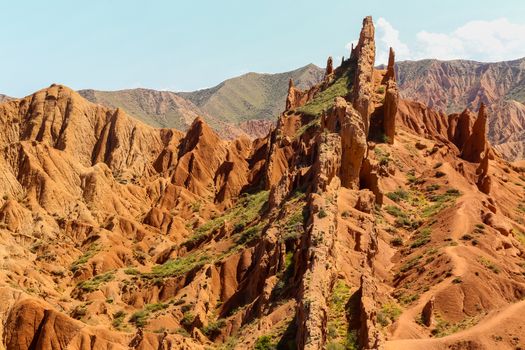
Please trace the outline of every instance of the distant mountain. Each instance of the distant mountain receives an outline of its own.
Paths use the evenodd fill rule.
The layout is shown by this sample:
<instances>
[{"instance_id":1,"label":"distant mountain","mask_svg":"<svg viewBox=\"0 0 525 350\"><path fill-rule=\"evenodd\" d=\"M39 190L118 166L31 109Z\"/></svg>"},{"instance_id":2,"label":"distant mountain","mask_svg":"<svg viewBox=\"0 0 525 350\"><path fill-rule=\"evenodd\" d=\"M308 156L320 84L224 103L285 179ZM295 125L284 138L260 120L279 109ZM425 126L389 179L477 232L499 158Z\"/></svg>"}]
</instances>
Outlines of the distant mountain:
<instances>
[{"instance_id":1,"label":"distant mountain","mask_svg":"<svg viewBox=\"0 0 525 350\"><path fill-rule=\"evenodd\" d=\"M246 120L259 119L274 119L284 110L288 87L288 82L291 77L299 88L306 89L318 83L323 77L324 70L312 64L306 66L293 71L276 74L266 74L250 73L227 80L213 88L185 93L179 93L179 95L191 101L207 113L218 117L225 121L236 124Z\"/></svg>"},{"instance_id":2,"label":"distant mountain","mask_svg":"<svg viewBox=\"0 0 525 350\"><path fill-rule=\"evenodd\" d=\"M0 103L1 103L8 100L12 99L11 97L1 94L0 95Z\"/></svg>"},{"instance_id":3,"label":"distant mountain","mask_svg":"<svg viewBox=\"0 0 525 350\"><path fill-rule=\"evenodd\" d=\"M399 87L403 97L419 101L433 108L449 113L458 112L466 108L477 110L481 101L487 105L489 112L489 137L493 145L509 159L525 159L525 58L517 60L504 62L488 63L460 60L447 61L429 60L399 62L396 66Z\"/></svg>"},{"instance_id":4,"label":"distant mountain","mask_svg":"<svg viewBox=\"0 0 525 350\"><path fill-rule=\"evenodd\" d=\"M212 88L191 92L178 93L166 91L159 91L148 89L134 89L114 91L80 90L80 94L89 101L113 108L119 107L144 122L156 127L171 127L186 131L196 116L200 116L224 137L232 137L244 132L251 136L263 136L274 122L279 114L284 110L289 78L293 79L297 86L307 88L319 82L322 78L323 70L315 65L311 64L293 71L276 74L268 74L250 73L227 80Z\"/></svg>"},{"instance_id":5,"label":"distant mountain","mask_svg":"<svg viewBox=\"0 0 525 350\"><path fill-rule=\"evenodd\" d=\"M133 116L150 125L157 127L173 127L184 131L198 115L202 115L203 111L201 110L191 102L179 96L173 92L139 88L125 90L113 91L79 90L80 95L92 102L97 103L112 108L120 107ZM206 116L211 125L215 124L211 116Z\"/></svg>"}]
</instances>

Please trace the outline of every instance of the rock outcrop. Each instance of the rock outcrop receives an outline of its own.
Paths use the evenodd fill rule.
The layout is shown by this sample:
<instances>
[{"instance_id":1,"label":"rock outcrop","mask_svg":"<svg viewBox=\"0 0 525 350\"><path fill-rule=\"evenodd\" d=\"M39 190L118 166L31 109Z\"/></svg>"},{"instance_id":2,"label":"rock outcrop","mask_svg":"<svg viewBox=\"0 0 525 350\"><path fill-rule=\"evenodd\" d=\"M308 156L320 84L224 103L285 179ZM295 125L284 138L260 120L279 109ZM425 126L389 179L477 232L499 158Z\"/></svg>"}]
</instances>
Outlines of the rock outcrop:
<instances>
[{"instance_id":1,"label":"rock outcrop","mask_svg":"<svg viewBox=\"0 0 525 350\"><path fill-rule=\"evenodd\" d=\"M482 103L479 110L478 115L474 123L472 128L472 132L466 140L462 148L462 158L468 161L478 163L480 162L483 156L488 150L486 135L487 116L486 111L485 105Z\"/></svg>"},{"instance_id":2,"label":"rock outcrop","mask_svg":"<svg viewBox=\"0 0 525 350\"><path fill-rule=\"evenodd\" d=\"M350 60L356 60L356 68L354 86L355 92L353 102L353 106L362 115L366 135L368 135L369 127L369 122L370 116L373 110L372 100L373 90L373 82L375 55L374 25L371 17L367 17L363 20L363 24L359 40L355 48L353 48Z\"/></svg>"},{"instance_id":3,"label":"rock outcrop","mask_svg":"<svg viewBox=\"0 0 525 350\"><path fill-rule=\"evenodd\" d=\"M394 142L396 127L396 120L399 98L399 93L395 79L394 66L394 51L390 48L388 67L383 79L386 85L384 101L384 111L383 124L384 134L388 143L393 144Z\"/></svg>"}]
</instances>

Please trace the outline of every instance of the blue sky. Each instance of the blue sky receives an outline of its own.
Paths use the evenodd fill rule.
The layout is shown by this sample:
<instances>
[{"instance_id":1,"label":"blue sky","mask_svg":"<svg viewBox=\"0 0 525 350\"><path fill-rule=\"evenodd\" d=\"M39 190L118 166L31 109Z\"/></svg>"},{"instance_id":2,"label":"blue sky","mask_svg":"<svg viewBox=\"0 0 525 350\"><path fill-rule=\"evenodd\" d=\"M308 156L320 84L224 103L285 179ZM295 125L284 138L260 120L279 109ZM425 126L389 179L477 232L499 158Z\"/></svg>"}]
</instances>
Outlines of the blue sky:
<instances>
[{"instance_id":1,"label":"blue sky","mask_svg":"<svg viewBox=\"0 0 525 350\"><path fill-rule=\"evenodd\" d=\"M312 62L323 66L327 56L341 57L348 54L347 45L357 38L362 18L367 15L373 15L377 26L378 60L384 59L387 45L394 45L400 59L417 59L426 57L463 58L485 61L512 59L525 56L525 0L489 1L485 0L391 1L333 0L329 2L304 0L264 0L256 1L238 0L146 1L122 0L58 1L1 1L0 5L0 31L1 35L0 58L0 93L16 96L23 96L54 82L67 85L75 89L90 88L108 90L142 87L178 91L184 91L213 86L225 79L251 71L262 72L281 72L297 68Z\"/></svg>"}]
</instances>

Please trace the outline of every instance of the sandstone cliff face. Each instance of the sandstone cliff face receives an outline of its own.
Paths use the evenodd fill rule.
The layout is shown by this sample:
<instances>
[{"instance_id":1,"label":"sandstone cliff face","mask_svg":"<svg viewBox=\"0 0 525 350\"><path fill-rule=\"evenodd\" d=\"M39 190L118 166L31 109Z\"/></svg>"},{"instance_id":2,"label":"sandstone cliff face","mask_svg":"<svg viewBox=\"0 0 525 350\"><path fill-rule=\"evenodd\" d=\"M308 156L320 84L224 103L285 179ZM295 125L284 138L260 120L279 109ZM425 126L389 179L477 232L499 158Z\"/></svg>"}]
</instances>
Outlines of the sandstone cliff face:
<instances>
[{"instance_id":1,"label":"sandstone cliff face","mask_svg":"<svg viewBox=\"0 0 525 350\"><path fill-rule=\"evenodd\" d=\"M328 63L326 79L305 92L290 85L289 106L265 138L222 140L202 118L195 118L185 134L172 129L154 129L132 119L125 112L91 104L64 86L52 86L23 99L0 104L1 187L0 216L0 327L2 347L10 349L186 349L278 347L288 349L357 348L367 349L432 348L470 348L489 349L502 345L521 346L525 288L522 263L524 223L517 214L523 204L523 169L500 158L485 138L488 115L483 108L477 116L468 110L450 116L419 103L398 98L393 50L386 70L374 69L374 30L371 18L365 18L359 44L338 68Z\"/></svg>"},{"instance_id":2,"label":"sandstone cliff face","mask_svg":"<svg viewBox=\"0 0 525 350\"><path fill-rule=\"evenodd\" d=\"M474 162L480 162L484 155L488 150L486 136L487 114L486 116L485 106L482 104L479 110L478 115L473 125L471 133L463 145L462 150L462 157L467 160Z\"/></svg>"},{"instance_id":3,"label":"sandstone cliff face","mask_svg":"<svg viewBox=\"0 0 525 350\"><path fill-rule=\"evenodd\" d=\"M523 93L525 61L521 59L507 62L489 63L456 60L452 61L424 60L415 62L401 62L396 65L396 71L399 78L399 87L403 98L419 101L436 110L451 113L467 108L477 110L481 102L486 105L488 114L492 116L488 123L488 137L492 144L506 157L511 160L523 158L523 129L525 125L524 110L525 97Z\"/></svg>"}]
</instances>

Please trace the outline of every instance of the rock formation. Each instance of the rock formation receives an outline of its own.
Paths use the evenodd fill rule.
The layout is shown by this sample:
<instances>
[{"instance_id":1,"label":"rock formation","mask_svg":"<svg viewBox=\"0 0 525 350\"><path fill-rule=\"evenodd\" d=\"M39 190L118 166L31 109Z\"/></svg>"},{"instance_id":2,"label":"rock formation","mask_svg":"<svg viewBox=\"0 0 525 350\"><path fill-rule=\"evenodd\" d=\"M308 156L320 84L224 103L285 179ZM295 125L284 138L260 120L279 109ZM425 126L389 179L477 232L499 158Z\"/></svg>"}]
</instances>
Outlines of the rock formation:
<instances>
[{"instance_id":1,"label":"rock formation","mask_svg":"<svg viewBox=\"0 0 525 350\"><path fill-rule=\"evenodd\" d=\"M334 70L333 65L333 60L331 56L329 56L327 60L326 68L325 71L324 80L325 82L329 82L331 80L333 73Z\"/></svg>"},{"instance_id":2,"label":"rock formation","mask_svg":"<svg viewBox=\"0 0 525 350\"><path fill-rule=\"evenodd\" d=\"M396 126L396 119L399 97L399 93L395 79L394 68L394 51L390 48L389 60L387 70L384 76L383 81L385 82L386 86L384 102L384 108L383 127L385 136L388 143L393 144L394 142Z\"/></svg>"},{"instance_id":3,"label":"rock formation","mask_svg":"<svg viewBox=\"0 0 525 350\"><path fill-rule=\"evenodd\" d=\"M468 161L478 163L481 161L483 154L488 151L487 145L486 134L487 117L485 107L486 106L482 103L479 110L478 115L474 124L472 128L472 132L466 140L462 148L462 158Z\"/></svg>"},{"instance_id":4,"label":"rock formation","mask_svg":"<svg viewBox=\"0 0 525 350\"><path fill-rule=\"evenodd\" d=\"M362 28L357 46L352 50L352 54L350 60L356 60L356 67L354 87L355 91L353 102L354 108L361 114L365 127L366 135L368 135L369 127L369 119L373 108L371 99L373 93L372 86L372 82L374 71L375 54L374 27L371 16L364 18Z\"/></svg>"}]
</instances>

